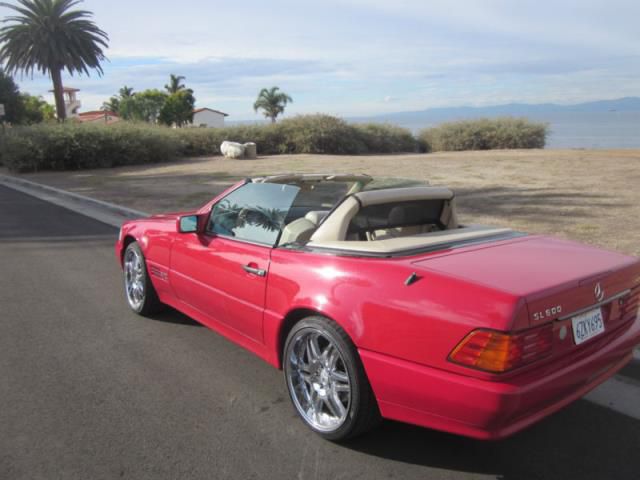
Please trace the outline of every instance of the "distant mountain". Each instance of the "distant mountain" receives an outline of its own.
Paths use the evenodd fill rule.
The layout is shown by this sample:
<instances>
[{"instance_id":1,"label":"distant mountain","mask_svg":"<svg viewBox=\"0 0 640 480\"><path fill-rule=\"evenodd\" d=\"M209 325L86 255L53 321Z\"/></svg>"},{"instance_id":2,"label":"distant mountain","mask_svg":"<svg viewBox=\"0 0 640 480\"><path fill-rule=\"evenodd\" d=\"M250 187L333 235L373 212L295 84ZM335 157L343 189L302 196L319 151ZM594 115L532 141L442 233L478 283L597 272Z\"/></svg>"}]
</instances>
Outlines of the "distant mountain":
<instances>
[{"instance_id":1,"label":"distant mountain","mask_svg":"<svg viewBox=\"0 0 640 480\"><path fill-rule=\"evenodd\" d=\"M570 105L562 105L550 103L540 104L526 104L514 103L501 105L480 107L472 107L468 106L443 108L434 108L417 111L408 111L364 117L352 117L347 120L354 122L372 121L377 122L387 122L401 124L435 123L445 121L466 118L505 116L532 116L538 118L547 114L578 112L591 113L610 112L614 111L621 112L640 112L640 97L627 97L619 99L595 101Z\"/></svg>"}]
</instances>

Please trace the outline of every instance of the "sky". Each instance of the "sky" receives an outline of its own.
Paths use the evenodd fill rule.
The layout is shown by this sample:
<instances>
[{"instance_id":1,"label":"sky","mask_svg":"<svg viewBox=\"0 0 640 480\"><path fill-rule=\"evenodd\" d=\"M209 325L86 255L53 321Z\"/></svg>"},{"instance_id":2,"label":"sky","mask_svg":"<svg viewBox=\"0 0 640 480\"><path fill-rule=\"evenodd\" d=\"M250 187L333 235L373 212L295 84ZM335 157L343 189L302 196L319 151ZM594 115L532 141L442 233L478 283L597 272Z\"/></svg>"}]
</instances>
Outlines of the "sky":
<instances>
[{"instance_id":1,"label":"sky","mask_svg":"<svg viewBox=\"0 0 640 480\"><path fill-rule=\"evenodd\" d=\"M319 112L343 116L362 116L439 107L551 102L565 104L640 95L640 1L636 0L536 0L319 0L225 0L85 0L81 7L93 12L95 22L111 37L103 76L64 77L65 86L79 88L84 111L98 108L124 84L138 90L164 87L171 73L186 76L186 85L194 90L197 106L217 109L230 114L229 120L259 120L252 107L260 88L278 86L295 100L286 110L287 116ZM49 78L39 76L18 78L21 90L53 100ZM8 10L0 8L0 15L5 16Z\"/></svg>"}]
</instances>

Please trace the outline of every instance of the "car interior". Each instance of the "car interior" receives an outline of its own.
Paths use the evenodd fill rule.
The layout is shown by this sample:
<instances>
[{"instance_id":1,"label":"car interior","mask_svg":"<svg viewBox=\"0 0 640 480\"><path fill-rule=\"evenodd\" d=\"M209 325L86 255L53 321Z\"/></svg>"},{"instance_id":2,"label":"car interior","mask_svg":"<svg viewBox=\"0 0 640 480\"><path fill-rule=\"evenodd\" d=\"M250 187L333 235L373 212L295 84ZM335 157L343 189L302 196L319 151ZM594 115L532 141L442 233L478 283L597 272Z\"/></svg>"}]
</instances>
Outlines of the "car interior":
<instances>
[{"instance_id":1,"label":"car interior","mask_svg":"<svg viewBox=\"0 0 640 480\"><path fill-rule=\"evenodd\" d=\"M376 253L390 253L443 243L492 236L511 231L476 225L468 226L459 224L457 219L454 194L450 189L425 185L396 187L388 182L371 189L372 178L364 176L321 177L311 179L292 176L276 180L276 183L294 183L302 189L286 218L278 245L295 245Z\"/></svg>"}]
</instances>

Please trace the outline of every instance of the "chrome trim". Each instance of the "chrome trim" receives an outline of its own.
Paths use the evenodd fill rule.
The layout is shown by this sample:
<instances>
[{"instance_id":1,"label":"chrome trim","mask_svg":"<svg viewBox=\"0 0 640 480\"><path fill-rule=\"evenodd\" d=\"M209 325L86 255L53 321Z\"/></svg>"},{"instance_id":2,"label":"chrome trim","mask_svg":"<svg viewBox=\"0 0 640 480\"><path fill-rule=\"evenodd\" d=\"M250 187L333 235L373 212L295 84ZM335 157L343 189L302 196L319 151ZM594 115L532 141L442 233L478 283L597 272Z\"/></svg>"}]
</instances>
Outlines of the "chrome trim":
<instances>
[{"instance_id":1,"label":"chrome trim","mask_svg":"<svg viewBox=\"0 0 640 480\"><path fill-rule=\"evenodd\" d=\"M604 305L624 296L630 293L630 289L621 292L597 303L581 309L573 312L569 314L558 318L557 321L562 321L586 312Z\"/></svg>"},{"instance_id":2,"label":"chrome trim","mask_svg":"<svg viewBox=\"0 0 640 480\"><path fill-rule=\"evenodd\" d=\"M252 267L249 265L244 265L242 268L248 273L256 275L262 277L266 276L266 270L254 267Z\"/></svg>"}]
</instances>

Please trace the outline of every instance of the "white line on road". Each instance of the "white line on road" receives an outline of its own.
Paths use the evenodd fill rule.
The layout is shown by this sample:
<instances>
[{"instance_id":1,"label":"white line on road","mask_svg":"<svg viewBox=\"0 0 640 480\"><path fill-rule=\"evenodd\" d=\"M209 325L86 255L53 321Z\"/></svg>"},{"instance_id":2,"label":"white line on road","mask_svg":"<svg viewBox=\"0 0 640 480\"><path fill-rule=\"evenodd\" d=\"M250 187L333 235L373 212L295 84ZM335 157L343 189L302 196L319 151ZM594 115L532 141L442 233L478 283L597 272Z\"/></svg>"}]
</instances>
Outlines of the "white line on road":
<instances>
[{"instance_id":1,"label":"white line on road","mask_svg":"<svg viewBox=\"0 0 640 480\"><path fill-rule=\"evenodd\" d=\"M601 385L584 397L587 400L631 417L640 421L640 386L632 380L625 380L618 377L613 377Z\"/></svg>"}]
</instances>

